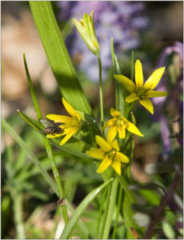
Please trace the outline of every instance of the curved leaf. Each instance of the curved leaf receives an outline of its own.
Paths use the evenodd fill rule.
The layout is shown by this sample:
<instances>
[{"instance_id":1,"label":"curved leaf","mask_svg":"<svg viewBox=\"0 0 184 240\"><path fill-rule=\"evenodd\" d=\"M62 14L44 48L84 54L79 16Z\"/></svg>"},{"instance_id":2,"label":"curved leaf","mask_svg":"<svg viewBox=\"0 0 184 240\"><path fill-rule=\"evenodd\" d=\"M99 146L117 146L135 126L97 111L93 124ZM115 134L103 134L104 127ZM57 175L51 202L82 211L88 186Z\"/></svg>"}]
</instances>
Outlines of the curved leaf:
<instances>
[{"instance_id":1,"label":"curved leaf","mask_svg":"<svg viewBox=\"0 0 184 240\"><path fill-rule=\"evenodd\" d=\"M97 188L90 192L80 204L72 216L67 225L64 229L62 234L60 238L63 239L67 239L81 215L84 210L97 195L106 187L114 180L112 178L106 182L105 183L101 185Z\"/></svg>"},{"instance_id":2,"label":"curved leaf","mask_svg":"<svg viewBox=\"0 0 184 240\"><path fill-rule=\"evenodd\" d=\"M50 1L30 1L29 3L31 8L32 14L45 51L49 64L51 68L59 86L60 91L65 99L73 106L75 110L79 110L92 116L92 111L90 106L85 96L76 74L67 50L65 46L64 42L61 37L61 33L58 25L55 18L51 5Z\"/></svg>"}]
</instances>

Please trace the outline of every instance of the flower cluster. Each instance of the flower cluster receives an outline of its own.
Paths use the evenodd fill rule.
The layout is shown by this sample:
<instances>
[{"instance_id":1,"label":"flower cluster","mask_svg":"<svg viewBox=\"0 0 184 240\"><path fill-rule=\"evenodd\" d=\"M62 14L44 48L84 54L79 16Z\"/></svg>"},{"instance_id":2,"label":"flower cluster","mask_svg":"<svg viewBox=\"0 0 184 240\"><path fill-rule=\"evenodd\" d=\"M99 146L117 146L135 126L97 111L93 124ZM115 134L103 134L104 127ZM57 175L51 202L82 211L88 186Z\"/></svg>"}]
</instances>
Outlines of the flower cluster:
<instances>
[{"instance_id":1,"label":"flower cluster","mask_svg":"<svg viewBox=\"0 0 184 240\"><path fill-rule=\"evenodd\" d=\"M91 157L102 161L97 170L98 173L102 173L111 165L117 174L121 175L122 164L129 163L130 159L121 152L120 139L126 139L126 131L128 131L132 134L135 134L143 138L144 136L135 125L123 116L121 114L118 110L111 108L110 113L112 117L104 125L101 117L102 132L101 135L96 135L95 138L98 148L93 148L86 153ZM154 113L154 106L149 98L156 97L163 97L167 95L167 92L156 91L154 90L160 81L165 70L165 67L163 67L156 69L144 84L143 69L140 60L137 60L135 64L135 83L124 75L114 75L115 79L120 82L130 95L125 99L127 103L131 103L137 101L143 106L152 114ZM90 124L86 122L81 113L77 111L63 98L62 99L63 105L70 116L50 114L46 116L48 119L53 121L58 124L61 129L60 133L54 135L49 133L46 137L50 138L65 136L61 139L60 145L64 144L75 134L81 129L83 121L88 125L88 129L90 129ZM100 46L96 37L94 22L94 13L92 12L90 16L85 13L82 20L79 21L72 19L79 32L83 40L91 52L99 57ZM105 128L109 128L106 139L103 131ZM89 130L89 131L92 136L93 132ZM93 136L90 137L94 140Z\"/></svg>"},{"instance_id":2,"label":"flower cluster","mask_svg":"<svg viewBox=\"0 0 184 240\"><path fill-rule=\"evenodd\" d=\"M107 121L103 128L111 127L110 128L107 134L107 140L98 135L97 134L95 138L97 143L100 147L87 152L88 155L94 158L103 160L96 172L100 173L104 171L111 165L114 170L115 170L117 174L121 175L121 167L122 163L128 163L129 161L128 157L124 155L124 154L120 152L120 148L118 142L115 138L118 132L120 140L126 137L125 129L132 133L143 137L143 135L134 124L129 121L125 118L121 116L120 112L112 108L111 108L110 112L113 118ZM60 124L59 127L64 130L59 134L49 134L45 136L48 138L55 138L59 137L64 136L60 143L60 146L64 144L75 134L79 131L82 125L82 120L79 112L75 111L71 105L63 98L62 99L63 104L66 110L70 115L70 117L61 115L50 114L46 115L48 119Z\"/></svg>"}]
</instances>

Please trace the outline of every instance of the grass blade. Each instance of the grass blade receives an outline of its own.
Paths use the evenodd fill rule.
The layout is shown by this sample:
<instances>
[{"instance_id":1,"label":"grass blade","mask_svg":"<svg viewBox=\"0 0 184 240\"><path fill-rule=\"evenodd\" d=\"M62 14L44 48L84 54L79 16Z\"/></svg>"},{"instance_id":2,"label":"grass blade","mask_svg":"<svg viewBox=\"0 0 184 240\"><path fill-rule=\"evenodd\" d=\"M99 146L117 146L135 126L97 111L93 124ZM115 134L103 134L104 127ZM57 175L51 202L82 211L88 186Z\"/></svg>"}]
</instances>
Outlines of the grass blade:
<instances>
[{"instance_id":1,"label":"grass blade","mask_svg":"<svg viewBox=\"0 0 184 240\"><path fill-rule=\"evenodd\" d=\"M97 188L90 192L80 204L72 216L67 225L63 231L63 232L60 238L63 239L67 239L69 235L72 231L74 227L81 215L84 210L97 195L106 187L114 180L112 179L108 180L108 181L101 185Z\"/></svg>"},{"instance_id":2,"label":"grass blade","mask_svg":"<svg viewBox=\"0 0 184 240\"><path fill-rule=\"evenodd\" d=\"M41 40L50 66L56 79L59 86L60 91L65 99L77 110L84 112L92 116L92 111L82 89L73 66L67 50L65 46L64 42L61 37L61 33L55 18L50 1L30 1L29 3L31 8L32 14Z\"/></svg>"},{"instance_id":3,"label":"grass blade","mask_svg":"<svg viewBox=\"0 0 184 240\"><path fill-rule=\"evenodd\" d=\"M58 193L57 188L55 183L50 176L45 170L42 166L39 161L34 155L27 147L23 140L21 138L13 129L4 119L1 119L2 126L13 138L20 146L26 153L27 155L38 168L39 168L40 172L48 184L58 196Z\"/></svg>"}]
</instances>

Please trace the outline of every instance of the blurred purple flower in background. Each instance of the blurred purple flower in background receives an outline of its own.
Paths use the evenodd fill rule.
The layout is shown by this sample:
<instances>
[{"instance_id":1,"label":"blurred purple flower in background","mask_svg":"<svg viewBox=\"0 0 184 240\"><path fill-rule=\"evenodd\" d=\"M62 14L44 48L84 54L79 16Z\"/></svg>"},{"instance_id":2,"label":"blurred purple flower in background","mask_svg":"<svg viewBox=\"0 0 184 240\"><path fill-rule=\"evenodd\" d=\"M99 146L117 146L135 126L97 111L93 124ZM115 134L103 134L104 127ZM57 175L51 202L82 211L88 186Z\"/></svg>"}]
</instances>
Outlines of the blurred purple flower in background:
<instances>
[{"instance_id":1,"label":"blurred purple flower in background","mask_svg":"<svg viewBox=\"0 0 184 240\"><path fill-rule=\"evenodd\" d=\"M106 69L112 65L110 45L111 38L113 36L116 53L118 55L122 54L125 51L134 49L140 46L140 40L138 30L145 29L149 22L148 18L141 15L141 13L145 7L143 2L114 1L88 1L90 2L82 1L71 2L65 1L61 1L57 3L59 8L61 8L61 11L58 17L60 21L65 21L74 18L80 20L83 16L85 12L89 14L93 9L95 13L94 17L97 37L100 44L101 50L101 54L103 69L103 80L106 76ZM75 29L71 35L67 39L66 44L69 50L72 57L78 56L82 57L79 66L80 70L84 71L89 79L89 80L98 81L98 66L97 61L94 55L89 51L79 35Z\"/></svg>"},{"instance_id":2,"label":"blurred purple flower in background","mask_svg":"<svg viewBox=\"0 0 184 240\"><path fill-rule=\"evenodd\" d=\"M180 125L180 132L175 132L179 144L183 147L183 140L182 142L183 137L182 133L183 129L181 127L183 120L183 101L181 101L180 97L183 93L183 43L176 41L173 46L169 46L165 48L162 52L158 63L156 67L157 68L167 65L168 76L163 79L157 89L159 91L167 91L166 86L166 80L169 81L170 87L171 88L169 92L167 103L167 110L169 117L176 121L178 121ZM164 150L163 154L165 154L167 160L168 155L171 151L171 138L170 140L171 134L166 117L163 114L163 107L166 97L162 98L154 98L153 103L156 110L155 113L154 120L161 122L161 134L163 145Z\"/></svg>"}]
</instances>

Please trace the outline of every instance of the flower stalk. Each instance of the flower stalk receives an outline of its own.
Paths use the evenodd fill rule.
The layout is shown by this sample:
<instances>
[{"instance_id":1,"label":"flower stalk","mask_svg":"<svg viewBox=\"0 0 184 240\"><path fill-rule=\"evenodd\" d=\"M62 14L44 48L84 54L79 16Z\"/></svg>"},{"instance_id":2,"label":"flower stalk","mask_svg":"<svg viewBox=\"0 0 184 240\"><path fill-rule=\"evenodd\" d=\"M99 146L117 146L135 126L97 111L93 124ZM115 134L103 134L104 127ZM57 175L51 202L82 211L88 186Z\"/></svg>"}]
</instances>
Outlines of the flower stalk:
<instances>
[{"instance_id":1,"label":"flower stalk","mask_svg":"<svg viewBox=\"0 0 184 240\"><path fill-rule=\"evenodd\" d=\"M102 135L104 138L104 128L103 130L104 122L104 111L103 96L103 91L102 76L102 66L100 54L97 56L99 68L99 92L100 102L100 106L101 122L101 127Z\"/></svg>"}]
</instances>

